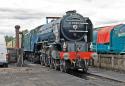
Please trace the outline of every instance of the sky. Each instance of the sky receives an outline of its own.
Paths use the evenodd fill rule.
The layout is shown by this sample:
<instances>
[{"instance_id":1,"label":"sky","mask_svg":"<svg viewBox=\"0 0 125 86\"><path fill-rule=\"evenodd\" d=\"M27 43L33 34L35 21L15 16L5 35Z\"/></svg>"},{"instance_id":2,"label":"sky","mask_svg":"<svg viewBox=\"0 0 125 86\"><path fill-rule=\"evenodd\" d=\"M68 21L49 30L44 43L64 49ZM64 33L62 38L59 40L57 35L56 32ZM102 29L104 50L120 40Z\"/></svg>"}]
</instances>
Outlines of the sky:
<instances>
[{"instance_id":1,"label":"sky","mask_svg":"<svg viewBox=\"0 0 125 86\"><path fill-rule=\"evenodd\" d=\"M125 22L125 10L124 12L125 6L125 0L0 0L0 33L5 35L14 36L15 34L15 30L14 26L16 25L20 25L21 27L20 31L21 30L25 30L26 29L30 30L36 27L45 23L45 17L48 16L63 16L67 10L75 10L82 15L91 19L94 26L94 27L98 27L108 25L123 23Z\"/></svg>"}]
</instances>

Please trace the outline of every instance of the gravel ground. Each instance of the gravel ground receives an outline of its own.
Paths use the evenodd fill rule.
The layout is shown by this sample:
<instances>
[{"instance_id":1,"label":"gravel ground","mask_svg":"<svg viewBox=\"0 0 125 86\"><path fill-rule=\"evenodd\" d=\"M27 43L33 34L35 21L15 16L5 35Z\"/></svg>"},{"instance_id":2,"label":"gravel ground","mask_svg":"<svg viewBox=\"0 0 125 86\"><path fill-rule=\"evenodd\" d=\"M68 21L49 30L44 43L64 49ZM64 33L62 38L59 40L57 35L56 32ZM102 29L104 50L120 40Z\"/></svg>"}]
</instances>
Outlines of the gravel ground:
<instances>
[{"instance_id":1,"label":"gravel ground","mask_svg":"<svg viewBox=\"0 0 125 86\"><path fill-rule=\"evenodd\" d=\"M125 84L123 83L113 81L105 79L97 78L98 77L87 76L87 79L86 77L82 79L72 75L60 72L61 71L57 71L44 67L43 67L39 65L31 65L27 67L14 67L10 66L10 68L1 68L0 71L0 86L125 86Z\"/></svg>"}]
</instances>

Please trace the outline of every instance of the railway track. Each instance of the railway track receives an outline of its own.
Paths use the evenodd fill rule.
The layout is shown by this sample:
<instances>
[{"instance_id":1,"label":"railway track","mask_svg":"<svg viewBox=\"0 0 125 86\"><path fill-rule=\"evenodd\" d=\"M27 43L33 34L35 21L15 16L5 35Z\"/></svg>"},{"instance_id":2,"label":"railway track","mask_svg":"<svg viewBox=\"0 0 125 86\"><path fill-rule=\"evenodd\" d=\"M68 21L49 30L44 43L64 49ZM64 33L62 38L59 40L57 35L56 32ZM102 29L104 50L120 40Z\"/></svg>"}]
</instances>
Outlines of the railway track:
<instances>
[{"instance_id":1,"label":"railway track","mask_svg":"<svg viewBox=\"0 0 125 86\"><path fill-rule=\"evenodd\" d=\"M104 76L92 73L88 72L89 73L84 73L81 71L75 70L71 70L67 72L69 73L68 74L81 78L85 80L87 80L94 79L92 80L97 79L102 79L112 81L121 83L125 83L125 81L120 80L113 78L112 78L108 76Z\"/></svg>"},{"instance_id":2,"label":"railway track","mask_svg":"<svg viewBox=\"0 0 125 86\"><path fill-rule=\"evenodd\" d=\"M101 78L106 79L117 82L125 83L125 81L114 78L112 78L109 76L104 76L96 74L91 73L87 73L92 76Z\"/></svg>"}]
</instances>

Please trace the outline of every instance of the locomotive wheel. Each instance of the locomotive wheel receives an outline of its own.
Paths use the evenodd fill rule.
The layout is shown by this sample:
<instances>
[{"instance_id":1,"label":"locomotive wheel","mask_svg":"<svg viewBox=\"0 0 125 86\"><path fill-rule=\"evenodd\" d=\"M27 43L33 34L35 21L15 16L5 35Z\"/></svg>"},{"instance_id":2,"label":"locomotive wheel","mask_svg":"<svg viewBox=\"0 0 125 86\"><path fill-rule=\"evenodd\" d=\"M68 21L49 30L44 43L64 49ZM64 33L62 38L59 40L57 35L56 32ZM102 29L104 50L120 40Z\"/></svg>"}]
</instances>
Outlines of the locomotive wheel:
<instances>
[{"instance_id":1,"label":"locomotive wheel","mask_svg":"<svg viewBox=\"0 0 125 86\"><path fill-rule=\"evenodd\" d=\"M87 73L88 69L89 62L87 61L89 60L84 60L83 63L84 64L83 68L84 66L83 71L85 73Z\"/></svg>"},{"instance_id":2,"label":"locomotive wheel","mask_svg":"<svg viewBox=\"0 0 125 86\"><path fill-rule=\"evenodd\" d=\"M54 69L54 66L51 62L50 67L52 69Z\"/></svg>"},{"instance_id":3,"label":"locomotive wheel","mask_svg":"<svg viewBox=\"0 0 125 86\"><path fill-rule=\"evenodd\" d=\"M49 67L48 59L46 59L45 66L48 67Z\"/></svg>"},{"instance_id":4,"label":"locomotive wheel","mask_svg":"<svg viewBox=\"0 0 125 86\"><path fill-rule=\"evenodd\" d=\"M63 67L64 66L60 65L60 71L63 72L64 72Z\"/></svg>"},{"instance_id":5,"label":"locomotive wheel","mask_svg":"<svg viewBox=\"0 0 125 86\"><path fill-rule=\"evenodd\" d=\"M40 55L40 63L42 66L42 60Z\"/></svg>"},{"instance_id":6,"label":"locomotive wheel","mask_svg":"<svg viewBox=\"0 0 125 86\"><path fill-rule=\"evenodd\" d=\"M62 59L60 62L60 71L63 72L64 72L63 63Z\"/></svg>"},{"instance_id":7,"label":"locomotive wheel","mask_svg":"<svg viewBox=\"0 0 125 86\"><path fill-rule=\"evenodd\" d=\"M43 56L44 55L40 56L40 63L43 67L45 65L43 60Z\"/></svg>"},{"instance_id":8,"label":"locomotive wheel","mask_svg":"<svg viewBox=\"0 0 125 86\"><path fill-rule=\"evenodd\" d=\"M54 63L54 69L57 70L58 70L57 63Z\"/></svg>"},{"instance_id":9,"label":"locomotive wheel","mask_svg":"<svg viewBox=\"0 0 125 86\"><path fill-rule=\"evenodd\" d=\"M55 70L59 70L59 68L57 60L55 60L54 64L54 68Z\"/></svg>"},{"instance_id":10,"label":"locomotive wheel","mask_svg":"<svg viewBox=\"0 0 125 86\"><path fill-rule=\"evenodd\" d=\"M32 53L31 58L31 62L34 63L34 55Z\"/></svg>"},{"instance_id":11,"label":"locomotive wheel","mask_svg":"<svg viewBox=\"0 0 125 86\"><path fill-rule=\"evenodd\" d=\"M41 65L44 66L45 66L44 62L42 60Z\"/></svg>"},{"instance_id":12,"label":"locomotive wheel","mask_svg":"<svg viewBox=\"0 0 125 86\"><path fill-rule=\"evenodd\" d=\"M33 61L35 62L33 63L39 64L40 63L39 58L41 58L37 55L34 55Z\"/></svg>"},{"instance_id":13,"label":"locomotive wheel","mask_svg":"<svg viewBox=\"0 0 125 86\"><path fill-rule=\"evenodd\" d=\"M45 63L45 66L48 67L48 65L49 64Z\"/></svg>"},{"instance_id":14,"label":"locomotive wheel","mask_svg":"<svg viewBox=\"0 0 125 86\"><path fill-rule=\"evenodd\" d=\"M87 73L88 69L84 68L83 67L83 72L86 73Z\"/></svg>"},{"instance_id":15,"label":"locomotive wheel","mask_svg":"<svg viewBox=\"0 0 125 86\"><path fill-rule=\"evenodd\" d=\"M50 62L50 68L53 69L54 69L53 59L51 57Z\"/></svg>"},{"instance_id":16,"label":"locomotive wheel","mask_svg":"<svg viewBox=\"0 0 125 86\"><path fill-rule=\"evenodd\" d=\"M65 74L67 71L68 73L68 66L67 68L68 65L66 61L64 61L63 66Z\"/></svg>"},{"instance_id":17,"label":"locomotive wheel","mask_svg":"<svg viewBox=\"0 0 125 86\"><path fill-rule=\"evenodd\" d=\"M61 61L60 70L62 72L66 72L64 73L68 72L68 69L67 62L64 60Z\"/></svg>"},{"instance_id":18,"label":"locomotive wheel","mask_svg":"<svg viewBox=\"0 0 125 86\"><path fill-rule=\"evenodd\" d=\"M49 58L45 57L45 66L48 67L48 59Z\"/></svg>"}]
</instances>

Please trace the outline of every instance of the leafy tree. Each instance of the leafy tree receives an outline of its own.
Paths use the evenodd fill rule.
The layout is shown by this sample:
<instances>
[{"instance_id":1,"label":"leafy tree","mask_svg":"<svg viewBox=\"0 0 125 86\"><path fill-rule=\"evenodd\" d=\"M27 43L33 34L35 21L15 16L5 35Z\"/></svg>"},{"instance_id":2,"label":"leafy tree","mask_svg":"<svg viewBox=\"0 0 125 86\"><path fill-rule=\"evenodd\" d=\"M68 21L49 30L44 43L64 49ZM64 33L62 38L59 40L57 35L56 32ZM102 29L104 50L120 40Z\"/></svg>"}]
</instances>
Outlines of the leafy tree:
<instances>
[{"instance_id":1,"label":"leafy tree","mask_svg":"<svg viewBox=\"0 0 125 86\"><path fill-rule=\"evenodd\" d=\"M6 43L7 43L15 38L12 36L5 36L5 39Z\"/></svg>"}]
</instances>

